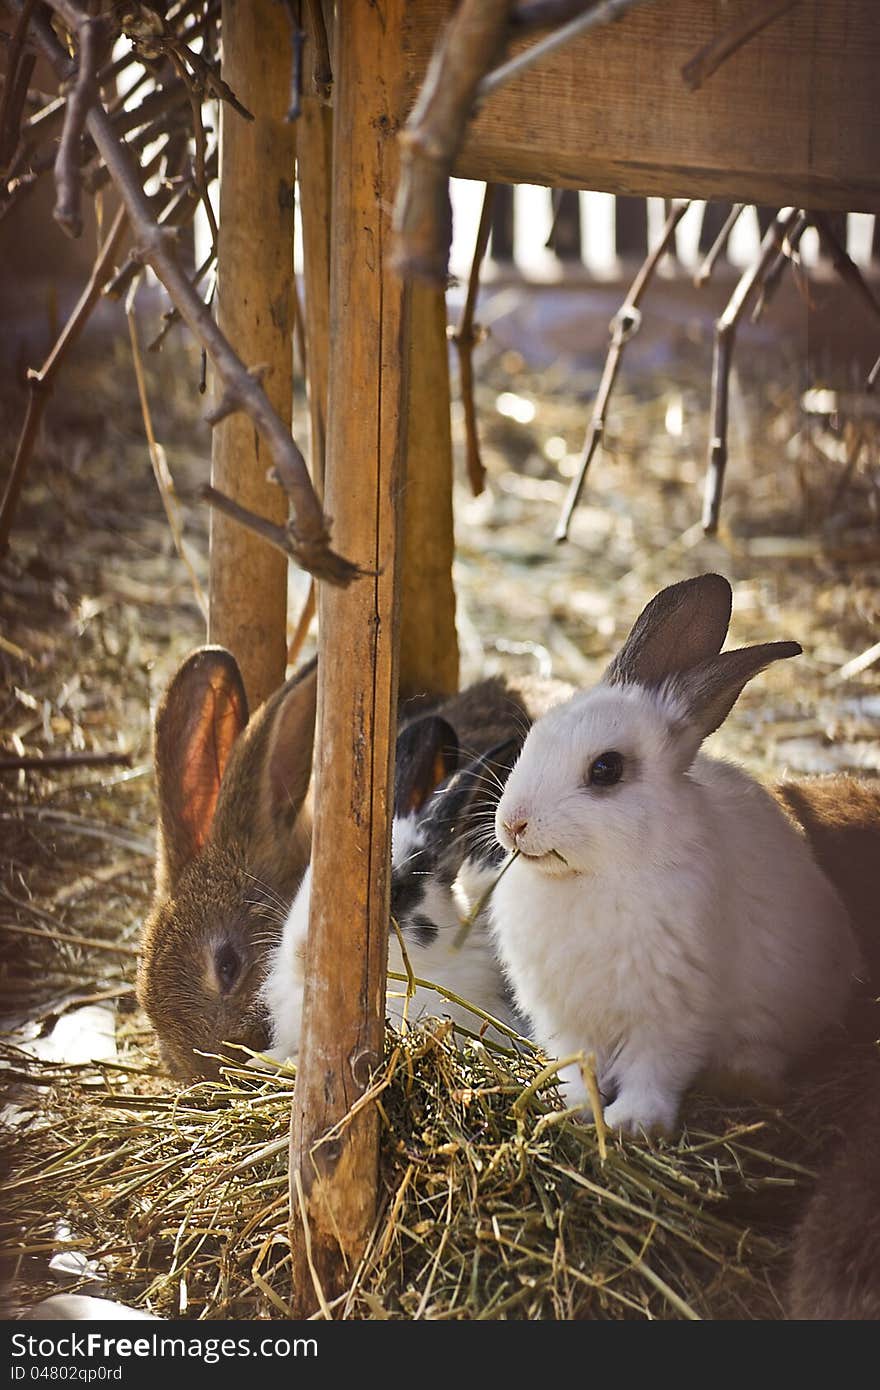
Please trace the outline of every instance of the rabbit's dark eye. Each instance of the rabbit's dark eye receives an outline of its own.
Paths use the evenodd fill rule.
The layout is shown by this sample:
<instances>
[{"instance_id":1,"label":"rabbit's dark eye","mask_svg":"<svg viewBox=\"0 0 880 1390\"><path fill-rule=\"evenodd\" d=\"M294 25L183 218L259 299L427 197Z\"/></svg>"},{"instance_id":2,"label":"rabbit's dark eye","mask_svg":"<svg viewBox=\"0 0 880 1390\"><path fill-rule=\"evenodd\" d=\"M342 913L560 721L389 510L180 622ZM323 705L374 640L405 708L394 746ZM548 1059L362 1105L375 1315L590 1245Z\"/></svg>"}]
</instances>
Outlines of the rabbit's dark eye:
<instances>
[{"instance_id":1,"label":"rabbit's dark eye","mask_svg":"<svg viewBox=\"0 0 880 1390\"><path fill-rule=\"evenodd\" d=\"M615 751L606 751L597 757L590 766L588 779L589 785L605 787L611 786L619 782L622 776L624 764L623 756Z\"/></svg>"},{"instance_id":2,"label":"rabbit's dark eye","mask_svg":"<svg viewBox=\"0 0 880 1390\"><path fill-rule=\"evenodd\" d=\"M215 951L215 967L222 992L227 995L232 989L239 975L241 968L241 959L233 944L226 942Z\"/></svg>"}]
</instances>

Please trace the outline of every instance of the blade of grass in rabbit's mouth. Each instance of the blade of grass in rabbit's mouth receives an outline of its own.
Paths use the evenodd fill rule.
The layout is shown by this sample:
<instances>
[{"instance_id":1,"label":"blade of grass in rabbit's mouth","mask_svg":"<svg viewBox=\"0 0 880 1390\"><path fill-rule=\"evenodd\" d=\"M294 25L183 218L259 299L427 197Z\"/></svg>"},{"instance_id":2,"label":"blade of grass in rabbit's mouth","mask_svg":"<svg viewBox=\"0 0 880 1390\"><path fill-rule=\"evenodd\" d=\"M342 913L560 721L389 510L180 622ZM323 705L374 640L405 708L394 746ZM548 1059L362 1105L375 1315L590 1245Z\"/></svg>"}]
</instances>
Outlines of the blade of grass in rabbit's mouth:
<instances>
[{"instance_id":1,"label":"blade of grass in rabbit's mouth","mask_svg":"<svg viewBox=\"0 0 880 1390\"><path fill-rule=\"evenodd\" d=\"M453 949L459 949L464 943L474 923L490 899L491 895L498 883L512 863L523 853L518 849L513 851L501 866L498 873L483 893L476 901L463 920L453 942Z\"/></svg>"}]
</instances>

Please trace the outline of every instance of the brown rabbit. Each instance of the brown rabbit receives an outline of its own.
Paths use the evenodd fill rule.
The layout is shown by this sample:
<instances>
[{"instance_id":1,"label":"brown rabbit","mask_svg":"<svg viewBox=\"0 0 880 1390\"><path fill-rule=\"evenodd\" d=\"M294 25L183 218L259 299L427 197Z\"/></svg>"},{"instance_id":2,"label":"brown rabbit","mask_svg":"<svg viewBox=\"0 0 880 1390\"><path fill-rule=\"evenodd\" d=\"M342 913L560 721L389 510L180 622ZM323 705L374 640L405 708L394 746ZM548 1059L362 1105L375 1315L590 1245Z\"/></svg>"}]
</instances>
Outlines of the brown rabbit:
<instances>
[{"instance_id":1,"label":"brown rabbit","mask_svg":"<svg viewBox=\"0 0 880 1390\"><path fill-rule=\"evenodd\" d=\"M144 926L137 994L157 1033L165 1062L174 1074L185 1077L213 1073L224 1041L262 1049L267 1043L266 1023L255 996L263 975L266 942L275 939L308 862L311 828L309 790L316 709L316 662L306 665L259 708L249 722L244 684L233 656L220 647L205 647L191 654L179 668L161 702L155 722L154 752L159 813L155 895Z\"/></svg>"},{"instance_id":2,"label":"brown rabbit","mask_svg":"<svg viewBox=\"0 0 880 1390\"><path fill-rule=\"evenodd\" d=\"M310 663L263 704L248 721L244 688L235 659L221 647L203 647L190 655L175 674L159 706L155 724L154 755L159 811L155 897L144 927L137 994L156 1031L167 1068L181 1077L216 1073L224 1043L242 1043L259 1052L268 1046L268 1017L257 993L309 858L311 831L310 783L316 710L316 662ZM520 683L493 676L446 700L411 701L399 710L402 728L428 712L443 714L455 730L463 755L480 755L507 738L523 734L538 711L572 693L562 682L524 678Z\"/></svg>"},{"instance_id":3,"label":"brown rabbit","mask_svg":"<svg viewBox=\"0 0 880 1390\"><path fill-rule=\"evenodd\" d=\"M793 1238L791 1265L786 1302L787 1317L800 1320L880 1320L880 1053L875 1046L862 1058L856 1051L841 1061L830 1095L836 1124L843 1130L820 1174ZM856 1098L846 1096L855 1086Z\"/></svg>"},{"instance_id":4,"label":"brown rabbit","mask_svg":"<svg viewBox=\"0 0 880 1390\"><path fill-rule=\"evenodd\" d=\"M782 782L774 790L778 799L804 831L816 861L835 887L850 915L861 949L870 989L875 996L880 992L880 780L837 774Z\"/></svg>"}]
</instances>

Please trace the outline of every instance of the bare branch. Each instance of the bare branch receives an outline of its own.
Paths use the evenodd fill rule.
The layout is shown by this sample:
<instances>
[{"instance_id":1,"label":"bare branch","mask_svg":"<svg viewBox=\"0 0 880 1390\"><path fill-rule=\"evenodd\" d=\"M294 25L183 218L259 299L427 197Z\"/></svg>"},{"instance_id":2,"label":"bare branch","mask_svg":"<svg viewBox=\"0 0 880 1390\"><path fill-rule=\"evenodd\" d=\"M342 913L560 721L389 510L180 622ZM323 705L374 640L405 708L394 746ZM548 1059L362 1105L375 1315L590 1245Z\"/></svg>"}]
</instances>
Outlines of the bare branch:
<instances>
[{"instance_id":1,"label":"bare branch","mask_svg":"<svg viewBox=\"0 0 880 1390\"><path fill-rule=\"evenodd\" d=\"M290 432L273 407L259 381L249 374L186 275L175 254L172 232L156 224L129 151L119 139L105 110L96 101L87 112L86 127L119 191L130 221L135 246L144 263L152 267L180 314L213 363L224 394L247 414L270 447L277 477L291 501L295 517L288 523L286 553L308 572L331 583L346 586L361 573L358 567L329 549L329 526L311 483L305 461ZM70 63L47 26L39 26L37 36L62 79L69 75ZM72 0L47 0L72 33L76 33L83 13ZM24 0L10 0L18 11Z\"/></svg>"},{"instance_id":2,"label":"bare branch","mask_svg":"<svg viewBox=\"0 0 880 1390\"><path fill-rule=\"evenodd\" d=\"M585 13L577 15L552 33L488 74L480 83L477 93L478 100L487 97L531 66L570 41L596 27L602 26L620 18L628 11L642 4L652 3L652 0L602 0Z\"/></svg>"},{"instance_id":3,"label":"bare branch","mask_svg":"<svg viewBox=\"0 0 880 1390\"><path fill-rule=\"evenodd\" d=\"M111 270L115 254L126 230L128 219L124 208L120 208L96 260L89 280L66 325L41 369L28 373L29 399L27 411L0 511L0 554L5 552L25 475L37 436L42 416L53 386L55 377L67 352L77 339L100 295L101 289Z\"/></svg>"},{"instance_id":4,"label":"bare branch","mask_svg":"<svg viewBox=\"0 0 880 1390\"><path fill-rule=\"evenodd\" d=\"M734 226L746 205L742 203L735 203L732 207L714 242L707 253L694 276L694 284L698 289L709 279L717 259L724 249L728 241Z\"/></svg>"},{"instance_id":5,"label":"bare branch","mask_svg":"<svg viewBox=\"0 0 880 1390\"><path fill-rule=\"evenodd\" d=\"M640 267L625 301L611 322L611 342L596 397L590 422L576 473L572 480L554 536L557 543L567 539L572 516L578 502L591 461L604 435L606 411L626 344L639 329L641 321L639 303L662 257L673 239L676 228L690 205L690 201L678 201L673 204L665 224L661 238Z\"/></svg>"},{"instance_id":6,"label":"bare branch","mask_svg":"<svg viewBox=\"0 0 880 1390\"><path fill-rule=\"evenodd\" d=\"M728 394L729 376L737 326L750 295L781 249L786 235L798 216L798 209L783 209L768 229L762 241L759 257L742 275L725 309L716 324L712 379L712 396L709 452L702 522L706 535L717 532L727 456Z\"/></svg>"},{"instance_id":7,"label":"bare branch","mask_svg":"<svg viewBox=\"0 0 880 1390\"><path fill-rule=\"evenodd\" d=\"M73 238L79 237L82 231L81 202L81 180L79 168L79 156L83 132L88 114L98 97L97 72L101 43L107 32L106 22L101 15L93 18L83 15L77 18L76 31L79 42L79 65L73 89L68 97L61 140L58 149L55 167L57 194L54 217L66 234Z\"/></svg>"},{"instance_id":8,"label":"bare branch","mask_svg":"<svg viewBox=\"0 0 880 1390\"><path fill-rule=\"evenodd\" d=\"M772 22L794 6L799 0L762 0L751 13L735 23L702 48L682 69L682 77L691 90L696 90L736 51Z\"/></svg>"},{"instance_id":9,"label":"bare branch","mask_svg":"<svg viewBox=\"0 0 880 1390\"><path fill-rule=\"evenodd\" d=\"M6 76L0 113L0 168L5 168L12 158L18 143L21 117L33 68L35 64L35 55L24 50L24 38L36 0L27 0L23 10L18 18L7 49Z\"/></svg>"},{"instance_id":10,"label":"bare branch","mask_svg":"<svg viewBox=\"0 0 880 1390\"><path fill-rule=\"evenodd\" d=\"M485 470L481 459L473 389L473 349L484 337L482 329L474 324L474 317L481 267L489 239L495 186L487 182L475 245L466 299L457 328L450 336L458 352L460 384L465 419L466 441L466 466L473 496L479 496L485 486Z\"/></svg>"},{"instance_id":11,"label":"bare branch","mask_svg":"<svg viewBox=\"0 0 880 1390\"><path fill-rule=\"evenodd\" d=\"M418 99L400 135L401 169L393 222L396 241L393 264L403 276L415 276L444 287L447 279L451 226L448 180L475 103L478 86L489 65L502 53L506 43L511 0L461 0L433 55Z\"/></svg>"}]
</instances>

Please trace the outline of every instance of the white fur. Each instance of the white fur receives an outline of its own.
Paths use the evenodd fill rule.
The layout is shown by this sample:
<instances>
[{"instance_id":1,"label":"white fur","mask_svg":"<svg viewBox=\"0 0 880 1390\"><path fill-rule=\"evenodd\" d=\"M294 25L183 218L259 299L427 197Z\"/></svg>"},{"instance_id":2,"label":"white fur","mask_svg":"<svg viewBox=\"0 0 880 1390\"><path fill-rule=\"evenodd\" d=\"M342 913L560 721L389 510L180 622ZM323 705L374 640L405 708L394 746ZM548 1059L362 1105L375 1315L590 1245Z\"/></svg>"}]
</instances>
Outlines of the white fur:
<instances>
[{"instance_id":1,"label":"white fur","mask_svg":"<svg viewBox=\"0 0 880 1390\"><path fill-rule=\"evenodd\" d=\"M487 930L484 913L473 925L461 949L453 944L464 919L485 890L487 876L475 867L450 888L430 877L418 909L439 929L436 939L428 945L404 938L413 976L440 986L514 1027L517 1023L504 996L502 973ZM279 944L271 954L261 996L272 1022L272 1047L269 1055L279 1060L298 1055L305 979L305 954L310 904L311 868L309 864L285 922ZM446 1016L473 1032L481 1029L481 1018L430 988L418 985L408 1002L406 981L388 980L387 1012L398 1027L405 1017L413 1023L429 1015ZM395 819L392 826L392 873L422 844L416 816ZM407 975L396 930L392 926L389 937L388 971ZM406 922L398 923L405 932Z\"/></svg>"},{"instance_id":2,"label":"white fur","mask_svg":"<svg viewBox=\"0 0 880 1390\"><path fill-rule=\"evenodd\" d=\"M617 1090L604 1115L609 1126L631 1132L674 1129L683 1092L706 1067L778 1084L788 1063L842 1014L859 959L845 909L798 833L765 790L735 766L693 753L696 741L671 697L636 686L599 686L544 716L532 727L497 807L496 834L507 850L515 847L507 826L528 822L517 842L522 853L501 878L490 902L490 924L519 1006L531 1021L535 1037L552 1057L594 1052L600 1088ZM624 776L617 786L588 786L590 764L609 749L624 755ZM579 1106L587 1097L578 1065L563 1070L567 1103Z\"/></svg>"}]
</instances>

